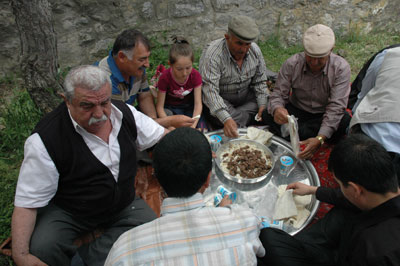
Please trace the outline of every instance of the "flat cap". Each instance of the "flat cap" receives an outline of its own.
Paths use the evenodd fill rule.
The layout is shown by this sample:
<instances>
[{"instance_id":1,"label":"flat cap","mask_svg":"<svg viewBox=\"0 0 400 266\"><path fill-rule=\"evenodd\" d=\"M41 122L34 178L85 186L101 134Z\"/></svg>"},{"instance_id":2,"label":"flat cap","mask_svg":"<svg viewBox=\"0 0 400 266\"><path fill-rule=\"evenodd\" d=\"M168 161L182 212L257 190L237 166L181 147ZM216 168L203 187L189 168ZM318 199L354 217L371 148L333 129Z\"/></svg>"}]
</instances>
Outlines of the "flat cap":
<instances>
[{"instance_id":1,"label":"flat cap","mask_svg":"<svg viewBox=\"0 0 400 266\"><path fill-rule=\"evenodd\" d=\"M305 31L303 38L303 43L304 49L306 54L312 57L323 57L329 55L335 43L335 36L331 28L327 26L321 24L317 24L312 26Z\"/></svg>"},{"instance_id":2,"label":"flat cap","mask_svg":"<svg viewBox=\"0 0 400 266\"><path fill-rule=\"evenodd\" d=\"M232 17L228 24L228 30L229 30L239 39L245 42L251 42L255 41L259 34L259 31L257 26L252 18L245 16L239 15L241 16L236 16Z\"/></svg>"}]
</instances>

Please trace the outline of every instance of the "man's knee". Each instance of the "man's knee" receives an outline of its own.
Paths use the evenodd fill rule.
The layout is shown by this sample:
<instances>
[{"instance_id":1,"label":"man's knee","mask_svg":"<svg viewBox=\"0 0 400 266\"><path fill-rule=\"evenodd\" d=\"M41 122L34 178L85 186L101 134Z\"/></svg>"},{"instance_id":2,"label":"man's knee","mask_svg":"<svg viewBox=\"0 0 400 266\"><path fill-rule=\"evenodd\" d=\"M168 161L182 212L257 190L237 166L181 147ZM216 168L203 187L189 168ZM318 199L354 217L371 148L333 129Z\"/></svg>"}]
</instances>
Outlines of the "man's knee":
<instances>
[{"instance_id":1,"label":"man's knee","mask_svg":"<svg viewBox=\"0 0 400 266\"><path fill-rule=\"evenodd\" d=\"M265 248L266 247L275 246L278 240L278 242L279 242L287 238L291 238L292 237L285 232L281 230L270 228L266 228L262 230L261 230L259 238Z\"/></svg>"},{"instance_id":2,"label":"man's knee","mask_svg":"<svg viewBox=\"0 0 400 266\"><path fill-rule=\"evenodd\" d=\"M69 265L72 258L76 252L77 247L70 243L63 243L59 235L55 233L46 233L48 234L43 233L37 234L33 233L30 243L30 253L49 265Z\"/></svg>"}]
</instances>

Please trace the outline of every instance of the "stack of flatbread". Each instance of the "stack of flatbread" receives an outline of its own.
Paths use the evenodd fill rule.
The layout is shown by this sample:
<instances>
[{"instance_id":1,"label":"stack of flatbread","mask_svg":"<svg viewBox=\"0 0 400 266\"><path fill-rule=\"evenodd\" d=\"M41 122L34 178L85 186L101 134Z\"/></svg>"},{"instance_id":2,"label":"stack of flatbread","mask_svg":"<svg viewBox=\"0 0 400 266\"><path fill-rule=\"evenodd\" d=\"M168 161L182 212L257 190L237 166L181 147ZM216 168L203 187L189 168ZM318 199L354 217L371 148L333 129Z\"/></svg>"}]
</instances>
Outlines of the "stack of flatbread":
<instances>
[{"instance_id":1,"label":"stack of flatbread","mask_svg":"<svg viewBox=\"0 0 400 266\"><path fill-rule=\"evenodd\" d=\"M284 220L284 222L289 224L295 228L301 227L309 216L311 212L305 208L311 201L311 195L301 196L297 195L293 195L293 189L286 190L287 185L282 185L278 187L278 198L276 202L274 211L273 220Z\"/></svg>"},{"instance_id":2,"label":"stack of flatbread","mask_svg":"<svg viewBox=\"0 0 400 266\"><path fill-rule=\"evenodd\" d=\"M248 139L256 141L263 144L267 144L272 137L273 135L271 132L256 128L257 127L248 127L247 130L247 134L241 137L243 139Z\"/></svg>"}]
</instances>

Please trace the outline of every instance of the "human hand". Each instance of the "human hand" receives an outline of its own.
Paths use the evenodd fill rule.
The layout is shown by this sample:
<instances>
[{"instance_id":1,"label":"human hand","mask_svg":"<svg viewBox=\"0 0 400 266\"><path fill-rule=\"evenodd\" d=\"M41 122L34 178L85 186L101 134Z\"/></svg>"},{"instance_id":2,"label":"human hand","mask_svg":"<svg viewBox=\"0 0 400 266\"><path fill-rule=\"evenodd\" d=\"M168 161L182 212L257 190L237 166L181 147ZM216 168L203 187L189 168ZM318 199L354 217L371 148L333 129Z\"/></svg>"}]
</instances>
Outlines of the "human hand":
<instances>
[{"instance_id":1,"label":"human hand","mask_svg":"<svg viewBox=\"0 0 400 266\"><path fill-rule=\"evenodd\" d=\"M231 138L236 138L238 137L237 126L236 122L231 118L224 123L224 135Z\"/></svg>"},{"instance_id":2,"label":"human hand","mask_svg":"<svg viewBox=\"0 0 400 266\"><path fill-rule=\"evenodd\" d=\"M304 145L305 147L298 155L299 158L302 159L311 159L315 152L320 148L321 144L321 142L316 138L310 138L308 139L300 142L300 145Z\"/></svg>"},{"instance_id":3,"label":"human hand","mask_svg":"<svg viewBox=\"0 0 400 266\"><path fill-rule=\"evenodd\" d=\"M13 254L13 259L17 266L46 266L48 265L35 256L31 254L18 254L20 255Z\"/></svg>"},{"instance_id":4,"label":"human hand","mask_svg":"<svg viewBox=\"0 0 400 266\"><path fill-rule=\"evenodd\" d=\"M200 118L200 115L199 115L192 117L194 119L194 123L190 126L195 129L196 129L198 123Z\"/></svg>"},{"instance_id":5,"label":"human hand","mask_svg":"<svg viewBox=\"0 0 400 266\"><path fill-rule=\"evenodd\" d=\"M286 108L282 107L279 107L275 109L274 114L273 113L275 123L282 125L288 123L288 120L287 115L289 115L289 114Z\"/></svg>"},{"instance_id":6,"label":"human hand","mask_svg":"<svg viewBox=\"0 0 400 266\"><path fill-rule=\"evenodd\" d=\"M288 185L287 186L286 190L291 189L293 189L293 194L296 195L306 195L315 194L317 187L313 186L310 186L300 182L295 182L297 183L292 183Z\"/></svg>"},{"instance_id":7,"label":"human hand","mask_svg":"<svg viewBox=\"0 0 400 266\"><path fill-rule=\"evenodd\" d=\"M262 119L262 114L265 108L265 106L263 106L259 107L259 109L257 115L258 118Z\"/></svg>"},{"instance_id":8,"label":"human hand","mask_svg":"<svg viewBox=\"0 0 400 266\"><path fill-rule=\"evenodd\" d=\"M173 128L186 127L191 127L196 120L192 118L185 115L172 115L174 116L169 116L171 120L171 122L170 126L175 127Z\"/></svg>"},{"instance_id":9,"label":"human hand","mask_svg":"<svg viewBox=\"0 0 400 266\"><path fill-rule=\"evenodd\" d=\"M232 205L232 200L230 199L228 195L226 195L221 201L218 206L222 207L229 206L231 203Z\"/></svg>"}]
</instances>

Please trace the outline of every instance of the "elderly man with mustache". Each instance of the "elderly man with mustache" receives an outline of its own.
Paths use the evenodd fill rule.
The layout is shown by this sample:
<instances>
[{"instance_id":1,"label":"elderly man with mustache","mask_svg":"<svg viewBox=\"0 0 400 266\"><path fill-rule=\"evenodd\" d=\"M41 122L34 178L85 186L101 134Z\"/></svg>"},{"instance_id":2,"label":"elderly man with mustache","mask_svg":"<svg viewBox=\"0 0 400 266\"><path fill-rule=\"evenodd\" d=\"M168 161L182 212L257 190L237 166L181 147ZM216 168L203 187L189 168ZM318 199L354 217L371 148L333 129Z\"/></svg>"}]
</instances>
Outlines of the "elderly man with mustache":
<instances>
[{"instance_id":1,"label":"elderly man with mustache","mask_svg":"<svg viewBox=\"0 0 400 266\"><path fill-rule=\"evenodd\" d=\"M134 180L136 173L136 149L143 150L156 144L167 131L152 119L138 111L132 106L119 101L111 100L111 81L107 72L96 66L80 66L71 70L65 80L63 97L65 101L40 121L25 144L25 156L20 170L15 199L15 207L12 219L13 258L17 265L70 265L72 257L78 252L86 265L103 265L109 250L116 239L126 230L154 219L156 215L144 201L135 197ZM85 232L90 232L99 227L104 228L104 233L93 241L78 248L73 243L75 239Z\"/></svg>"}]
</instances>

